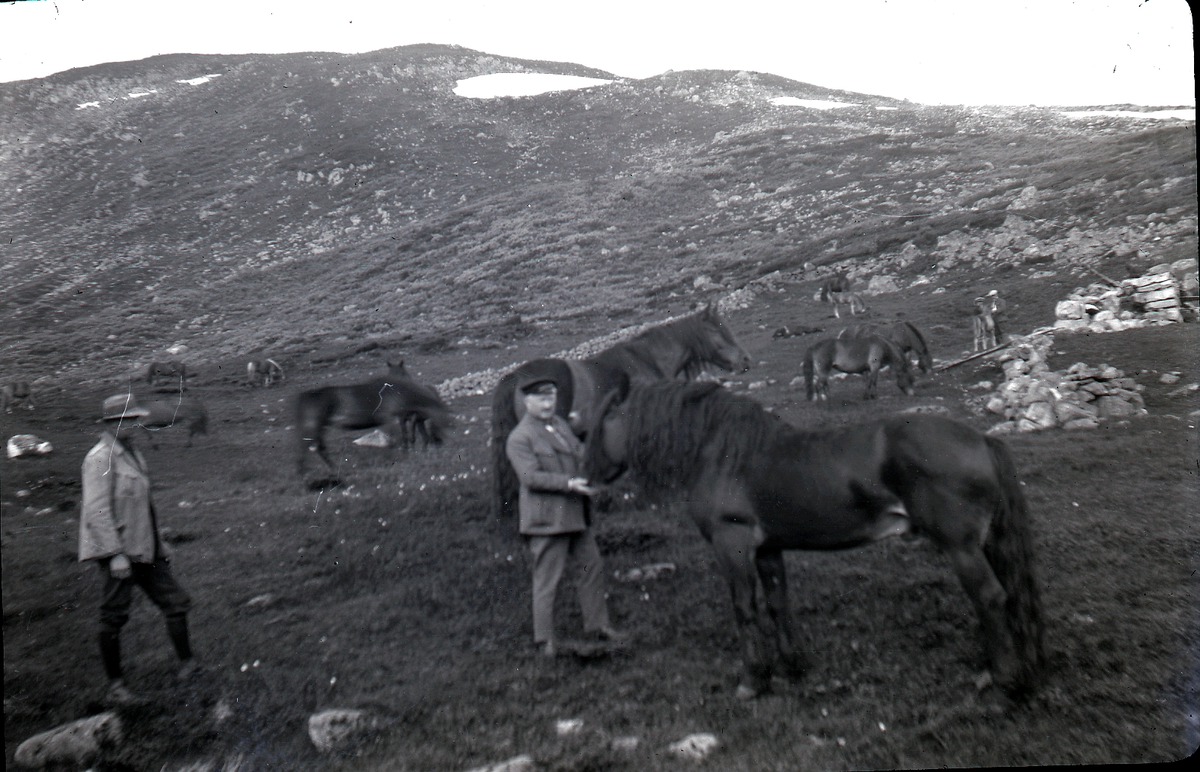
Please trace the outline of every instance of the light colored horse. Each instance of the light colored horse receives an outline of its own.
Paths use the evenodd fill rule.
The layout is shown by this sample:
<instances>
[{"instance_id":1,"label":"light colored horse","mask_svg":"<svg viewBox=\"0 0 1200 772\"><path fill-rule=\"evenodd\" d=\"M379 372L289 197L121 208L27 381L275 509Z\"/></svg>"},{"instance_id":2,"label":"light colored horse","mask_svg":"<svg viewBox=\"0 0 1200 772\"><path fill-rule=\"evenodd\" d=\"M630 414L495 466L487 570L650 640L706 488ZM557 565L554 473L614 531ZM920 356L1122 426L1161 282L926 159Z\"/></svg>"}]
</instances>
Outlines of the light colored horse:
<instances>
[{"instance_id":1,"label":"light colored horse","mask_svg":"<svg viewBox=\"0 0 1200 772\"><path fill-rule=\"evenodd\" d=\"M247 378L253 383L257 383L261 377L263 387L269 387L277 381L285 380L285 374L282 366L274 360L269 358L250 360L247 365Z\"/></svg>"}]
</instances>

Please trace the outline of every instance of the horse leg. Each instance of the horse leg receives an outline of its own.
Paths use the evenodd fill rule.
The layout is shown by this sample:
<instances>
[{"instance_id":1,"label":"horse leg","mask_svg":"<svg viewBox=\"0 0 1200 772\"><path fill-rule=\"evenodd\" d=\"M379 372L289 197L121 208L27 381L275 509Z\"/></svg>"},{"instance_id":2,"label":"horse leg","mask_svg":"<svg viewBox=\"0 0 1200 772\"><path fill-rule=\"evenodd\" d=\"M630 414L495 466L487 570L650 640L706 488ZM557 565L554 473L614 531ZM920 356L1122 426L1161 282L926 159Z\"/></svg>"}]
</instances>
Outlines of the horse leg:
<instances>
[{"instance_id":1,"label":"horse leg","mask_svg":"<svg viewBox=\"0 0 1200 772\"><path fill-rule=\"evenodd\" d=\"M869 400L874 398L876 394L876 385L880 366L878 362L872 361L868 370L865 391L863 397L864 401Z\"/></svg>"},{"instance_id":2,"label":"horse leg","mask_svg":"<svg viewBox=\"0 0 1200 772\"><path fill-rule=\"evenodd\" d=\"M1020 675L1020 663L1006 615L1007 594L984 554L983 541L991 517L987 511L935 485L918 485L907 504L910 512L918 512L927 532L943 552L948 556L964 590L971 600L980 622L980 630L988 662L996 682L1003 688L1013 685Z\"/></svg>"},{"instance_id":3,"label":"horse leg","mask_svg":"<svg viewBox=\"0 0 1200 772\"><path fill-rule=\"evenodd\" d=\"M711 541L716 552L718 567L729 583L743 654L743 675L736 692L738 699L749 700L767 691L770 685L771 663L762 629L755 596L757 580L754 555L761 540L761 529L742 523L721 522L713 531Z\"/></svg>"},{"instance_id":4,"label":"horse leg","mask_svg":"<svg viewBox=\"0 0 1200 772\"><path fill-rule=\"evenodd\" d=\"M796 648L796 642L788 598L785 566L782 550L774 550L764 551L760 549L756 556L756 567L763 584L766 604L776 628L776 637L780 658L786 673L789 677L797 679L803 676L809 667L806 658Z\"/></svg>"},{"instance_id":5,"label":"horse leg","mask_svg":"<svg viewBox=\"0 0 1200 772\"><path fill-rule=\"evenodd\" d=\"M985 557L981 547L971 543L948 551L948 555L964 589L972 600L979 618L987 657L997 684L1005 689L1013 685L1020 671L1020 665L1015 649L1015 645L1005 617L1005 607L1007 595Z\"/></svg>"}]
</instances>

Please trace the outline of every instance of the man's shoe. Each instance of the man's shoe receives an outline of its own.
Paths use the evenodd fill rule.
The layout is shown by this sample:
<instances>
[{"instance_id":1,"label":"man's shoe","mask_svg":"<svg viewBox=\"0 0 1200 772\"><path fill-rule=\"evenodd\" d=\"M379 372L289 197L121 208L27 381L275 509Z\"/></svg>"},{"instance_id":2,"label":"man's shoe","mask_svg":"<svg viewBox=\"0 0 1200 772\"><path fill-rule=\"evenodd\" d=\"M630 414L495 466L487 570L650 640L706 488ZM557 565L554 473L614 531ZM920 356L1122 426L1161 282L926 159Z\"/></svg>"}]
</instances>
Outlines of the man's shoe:
<instances>
[{"instance_id":1,"label":"man's shoe","mask_svg":"<svg viewBox=\"0 0 1200 772\"><path fill-rule=\"evenodd\" d=\"M190 658L183 661L177 673L178 680L182 682L186 682L194 679L203 674L203 666L195 659Z\"/></svg>"},{"instance_id":2,"label":"man's shoe","mask_svg":"<svg viewBox=\"0 0 1200 772\"><path fill-rule=\"evenodd\" d=\"M605 626L597 629L595 632L601 639L614 643L625 643L630 639L627 633L619 631L610 626Z\"/></svg>"},{"instance_id":3,"label":"man's shoe","mask_svg":"<svg viewBox=\"0 0 1200 772\"><path fill-rule=\"evenodd\" d=\"M113 679L110 683L104 697L103 701L106 706L113 707L130 707L140 705L145 702L129 690L122 679Z\"/></svg>"}]
</instances>

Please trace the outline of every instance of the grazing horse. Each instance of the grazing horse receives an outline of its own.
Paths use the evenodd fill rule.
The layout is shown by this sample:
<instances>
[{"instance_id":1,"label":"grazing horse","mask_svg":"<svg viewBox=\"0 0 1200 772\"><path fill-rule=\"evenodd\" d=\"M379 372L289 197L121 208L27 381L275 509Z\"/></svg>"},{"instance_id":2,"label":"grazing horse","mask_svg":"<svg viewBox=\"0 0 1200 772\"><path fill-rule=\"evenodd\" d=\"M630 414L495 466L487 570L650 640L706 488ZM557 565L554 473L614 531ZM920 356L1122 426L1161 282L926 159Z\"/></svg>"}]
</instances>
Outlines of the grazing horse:
<instances>
[{"instance_id":1,"label":"grazing horse","mask_svg":"<svg viewBox=\"0 0 1200 772\"><path fill-rule=\"evenodd\" d=\"M149 432L155 432L178 425L186 424L188 431L188 447L192 446L194 436L198 434L208 435L208 415L204 404L195 398L181 396L177 398L152 398L139 400L138 405L149 410L149 415L140 418L137 423Z\"/></svg>"},{"instance_id":2,"label":"grazing horse","mask_svg":"<svg viewBox=\"0 0 1200 772\"><path fill-rule=\"evenodd\" d=\"M848 305L852 317L866 312L866 306L858 294L851 292L852 282L843 274L837 274L824 281L813 298L819 302L833 304L836 318L840 318L840 305Z\"/></svg>"},{"instance_id":3,"label":"grazing horse","mask_svg":"<svg viewBox=\"0 0 1200 772\"><path fill-rule=\"evenodd\" d=\"M997 334L996 325L992 313L993 306L989 299L984 297L977 297L974 301L975 309L973 317L973 329L974 337L973 348L975 352L995 347L997 343Z\"/></svg>"},{"instance_id":4,"label":"grazing horse","mask_svg":"<svg viewBox=\"0 0 1200 772\"><path fill-rule=\"evenodd\" d=\"M831 371L835 369L848 374L867 373L867 381L863 399L868 400L874 398L878 373L885 365L890 365L899 389L910 396L914 394L911 375L906 356L895 343L879 335L870 335L865 337L848 339L833 338L822 341L807 349L804 355L803 366L807 397L810 402L816 399L828 401L828 381Z\"/></svg>"},{"instance_id":5,"label":"grazing horse","mask_svg":"<svg viewBox=\"0 0 1200 772\"><path fill-rule=\"evenodd\" d=\"M147 369L146 376L147 385L154 391L164 392L185 391L187 373L185 365L181 362L172 360L167 362L152 362Z\"/></svg>"},{"instance_id":6,"label":"grazing horse","mask_svg":"<svg viewBox=\"0 0 1200 772\"><path fill-rule=\"evenodd\" d=\"M929 373L932 368L932 361L924 337L917 327L908 321L898 321L889 325L861 324L842 329L837 335L838 339L859 338L875 334L886 338L896 344L907 358L910 353L916 354L918 365L923 373Z\"/></svg>"},{"instance_id":7,"label":"grazing horse","mask_svg":"<svg viewBox=\"0 0 1200 772\"><path fill-rule=\"evenodd\" d=\"M283 368L274 359L251 359L247 365L247 379L256 384L261 377L263 387L270 387L277 381L283 381L285 376Z\"/></svg>"},{"instance_id":8,"label":"grazing horse","mask_svg":"<svg viewBox=\"0 0 1200 772\"><path fill-rule=\"evenodd\" d=\"M517 381L526 377L549 378L556 382L558 389L557 410L580 436L591 422L594 410L606 393L634 381L653 381L698 375L707 363L731 371L747 371L750 366L750 358L726 325L712 303L698 313L654 327L625 342L619 343L587 360L540 359L527 362L500 380L493 393L491 438L495 509L498 518L514 516L520 485L505 452L505 441L524 413L524 405L516 388Z\"/></svg>"},{"instance_id":9,"label":"grazing horse","mask_svg":"<svg viewBox=\"0 0 1200 772\"><path fill-rule=\"evenodd\" d=\"M303 475L305 459L311 454L317 454L331 470L333 465L327 454L323 437L325 428L330 425L345 429L363 429L397 424L396 431L403 440L405 422L411 419L420 421L433 444L440 444L452 421L449 410L435 390L411 379L401 363L389 366L388 375L362 384L326 387L301 393L297 401L297 427L300 444L299 470Z\"/></svg>"},{"instance_id":10,"label":"grazing horse","mask_svg":"<svg viewBox=\"0 0 1200 772\"><path fill-rule=\"evenodd\" d=\"M31 384L25 381L15 381L0 388L0 410L6 413L11 413L13 408L22 403L29 409L34 409Z\"/></svg>"},{"instance_id":11,"label":"grazing horse","mask_svg":"<svg viewBox=\"0 0 1200 772\"><path fill-rule=\"evenodd\" d=\"M744 671L737 697L749 699L768 689L777 653L785 674L801 675L807 666L794 632L783 559L783 550L841 550L910 532L927 536L947 555L978 615L984 647L994 682L1014 694L1032 688L1047 655L1042 642L1043 622L1025 502L1012 458L1004 442L944 417L917 414L813 433L793 427L752 400L708 383L664 383L633 387L625 398L615 392L605 398L586 442L584 473L595 483L612 483L626 468L652 501L681 501L716 553L717 565L730 586L743 653ZM763 616L763 599L774 626Z\"/></svg>"}]
</instances>

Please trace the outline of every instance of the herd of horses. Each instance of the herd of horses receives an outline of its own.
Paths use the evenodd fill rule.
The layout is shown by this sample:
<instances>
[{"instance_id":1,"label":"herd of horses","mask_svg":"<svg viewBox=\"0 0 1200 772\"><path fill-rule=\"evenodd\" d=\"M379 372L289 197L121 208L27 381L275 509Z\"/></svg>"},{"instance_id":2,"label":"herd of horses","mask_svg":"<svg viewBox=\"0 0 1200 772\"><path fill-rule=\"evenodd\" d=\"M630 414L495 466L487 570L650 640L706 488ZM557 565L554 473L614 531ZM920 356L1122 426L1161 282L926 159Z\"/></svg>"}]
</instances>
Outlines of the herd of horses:
<instances>
[{"instance_id":1,"label":"herd of horses","mask_svg":"<svg viewBox=\"0 0 1200 772\"><path fill-rule=\"evenodd\" d=\"M806 665L788 603L783 550L843 550L901 534L924 534L948 557L978 615L984 648L994 681L1014 695L1032 689L1046 657L1026 506L1011 456L1003 442L950 419L913 414L815 433L791 426L747 396L736 395L711 380L693 380L709 366L736 373L750 370L751 358L712 305L696 313L659 325L583 361L546 358L526 362L500 379L492 394L491 450L494 511L499 518L514 519L520 486L503 448L524 410L515 385L529 377L552 379L558 386L557 410L584 442L586 473L593 483L609 485L626 472L652 500L681 502L716 553L716 562L730 589L744 660L737 696L750 699L768 689L772 674L801 675ZM326 429L388 428L404 447L441 443L453 423L451 411L433 388L415 381L400 362L369 382L302 391L295 402L300 474L314 456L333 472L324 437ZM829 372L867 373L866 399L873 396L879 370L890 367L900 390L912 395L911 356L923 373L932 370L928 345L915 325L899 322L889 325L856 325L807 348L803 362L808 399L827 400ZM190 437L207 429L203 404L181 395L148 400L147 428L189 421ZM188 374L181 363L154 363L146 374L152 388L184 383ZM282 368L270 359L250 362L247 376L268 386L284 376ZM337 479L335 474L309 484L325 486ZM5 391L6 409L17 391Z\"/></svg>"}]
</instances>

